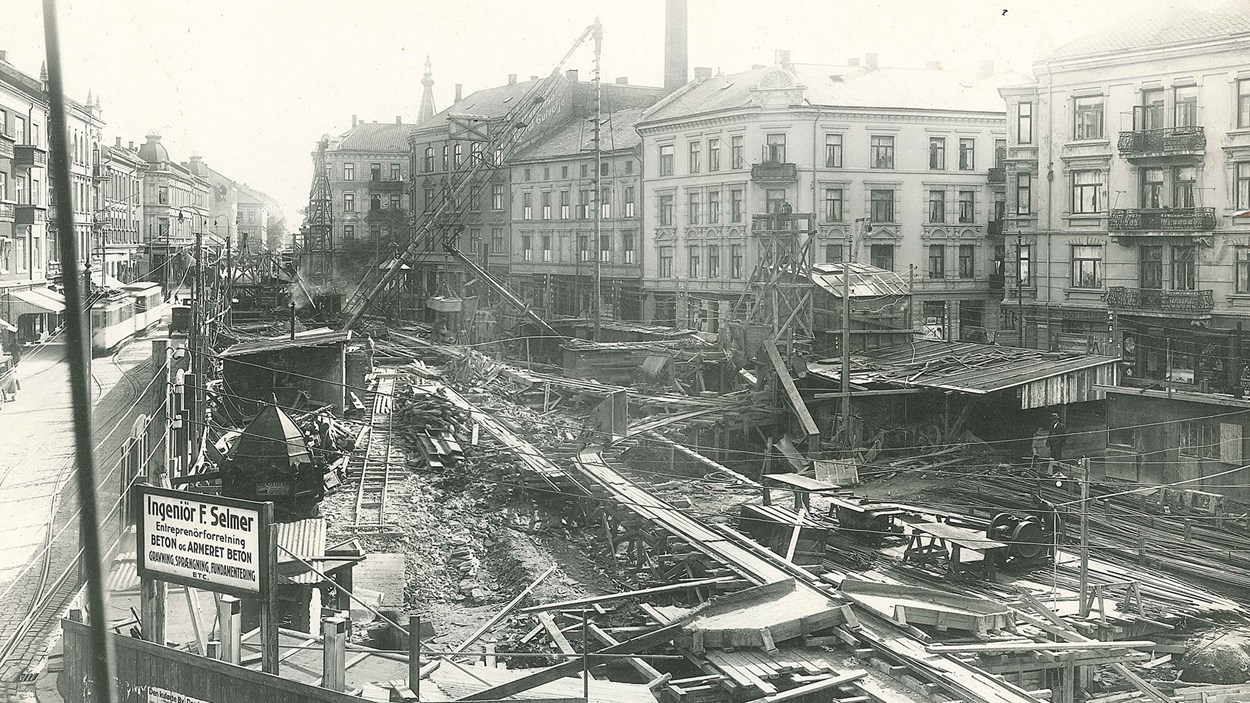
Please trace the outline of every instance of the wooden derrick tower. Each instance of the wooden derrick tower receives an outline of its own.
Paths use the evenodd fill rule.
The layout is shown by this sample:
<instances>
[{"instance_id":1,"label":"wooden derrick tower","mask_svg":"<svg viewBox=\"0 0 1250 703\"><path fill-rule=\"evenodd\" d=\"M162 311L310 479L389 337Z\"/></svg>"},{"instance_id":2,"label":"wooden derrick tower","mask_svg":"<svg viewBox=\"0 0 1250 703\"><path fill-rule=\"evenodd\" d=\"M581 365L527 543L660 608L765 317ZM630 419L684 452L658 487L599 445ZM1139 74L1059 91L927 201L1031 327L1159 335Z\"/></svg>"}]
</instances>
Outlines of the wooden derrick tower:
<instances>
[{"instance_id":1,"label":"wooden derrick tower","mask_svg":"<svg viewBox=\"0 0 1250 703\"><path fill-rule=\"evenodd\" d=\"M320 141L316 152L314 174L305 221L301 232L300 275L303 282L320 298L318 307L322 307L321 302L337 299L337 283L333 226L333 202L329 179L326 168L326 151L328 147L328 139L323 137ZM326 312L336 312L336 310L322 310Z\"/></svg>"},{"instance_id":2,"label":"wooden derrick tower","mask_svg":"<svg viewBox=\"0 0 1250 703\"><path fill-rule=\"evenodd\" d=\"M782 211L752 216L752 233L758 258L745 290L734 307L727 343L736 363L744 364L755 358L765 340L772 339L786 358L810 348L813 337L812 239L815 233L813 214Z\"/></svg>"}]
</instances>

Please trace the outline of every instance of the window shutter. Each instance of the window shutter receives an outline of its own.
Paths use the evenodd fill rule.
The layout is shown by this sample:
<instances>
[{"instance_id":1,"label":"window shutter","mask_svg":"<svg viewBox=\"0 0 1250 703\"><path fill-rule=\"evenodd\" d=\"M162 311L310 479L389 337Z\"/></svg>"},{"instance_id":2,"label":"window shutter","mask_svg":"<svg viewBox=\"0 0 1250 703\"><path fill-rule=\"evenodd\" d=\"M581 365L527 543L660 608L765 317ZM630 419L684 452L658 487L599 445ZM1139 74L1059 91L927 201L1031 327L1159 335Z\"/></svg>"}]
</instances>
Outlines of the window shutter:
<instances>
[{"instance_id":1,"label":"window shutter","mask_svg":"<svg viewBox=\"0 0 1250 703\"><path fill-rule=\"evenodd\" d=\"M1243 455L1242 446L1242 425L1234 423L1220 423L1220 458L1223 463L1241 464Z\"/></svg>"}]
</instances>

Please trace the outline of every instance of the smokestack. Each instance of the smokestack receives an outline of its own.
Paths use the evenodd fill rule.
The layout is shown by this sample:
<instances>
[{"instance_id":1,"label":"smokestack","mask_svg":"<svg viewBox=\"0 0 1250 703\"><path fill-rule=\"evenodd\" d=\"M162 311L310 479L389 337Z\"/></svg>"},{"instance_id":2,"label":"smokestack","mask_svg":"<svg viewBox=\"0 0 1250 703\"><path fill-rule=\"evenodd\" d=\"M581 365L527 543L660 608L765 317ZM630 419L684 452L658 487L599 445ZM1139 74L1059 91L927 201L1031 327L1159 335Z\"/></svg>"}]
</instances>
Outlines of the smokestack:
<instances>
[{"instance_id":1,"label":"smokestack","mask_svg":"<svg viewBox=\"0 0 1250 703\"><path fill-rule=\"evenodd\" d=\"M508 74L508 85L515 85L517 81L517 74Z\"/></svg>"},{"instance_id":2,"label":"smokestack","mask_svg":"<svg viewBox=\"0 0 1250 703\"><path fill-rule=\"evenodd\" d=\"M463 87L461 83L455 83L454 86L454 101L459 103L462 99L462 87Z\"/></svg>"},{"instance_id":3,"label":"smokestack","mask_svg":"<svg viewBox=\"0 0 1250 703\"><path fill-rule=\"evenodd\" d=\"M875 52L870 52L866 54L866 65L869 70L877 70L878 66L878 54Z\"/></svg>"},{"instance_id":4,"label":"smokestack","mask_svg":"<svg viewBox=\"0 0 1250 703\"><path fill-rule=\"evenodd\" d=\"M695 67L694 70L695 79L700 81L710 79L712 76L712 69L709 67Z\"/></svg>"},{"instance_id":5,"label":"smokestack","mask_svg":"<svg viewBox=\"0 0 1250 703\"><path fill-rule=\"evenodd\" d=\"M579 73L577 69L568 69L566 72L567 79L571 82L578 82Z\"/></svg>"},{"instance_id":6,"label":"smokestack","mask_svg":"<svg viewBox=\"0 0 1250 703\"><path fill-rule=\"evenodd\" d=\"M783 50L779 49L775 51L775 63L779 66L788 70L791 68L791 54L790 50Z\"/></svg>"},{"instance_id":7,"label":"smokestack","mask_svg":"<svg viewBox=\"0 0 1250 703\"><path fill-rule=\"evenodd\" d=\"M664 86L666 93L672 93L688 81L687 13L687 0L666 0L664 79Z\"/></svg>"},{"instance_id":8,"label":"smokestack","mask_svg":"<svg viewBox=\"0 0 1250 703\"><path fill-rule=\"evenodd\" d=\"M7 51L5 50L0 50L0 62L6 62L7 64Z\"/></svg>"},{"instance_id":9,"label":"smokestack","mask_svg":"<svg viewBox=\"0 0 1250 703\"><path fill-rule=\"evenodd\" d=\"M628 85L629 81L628 77L617 77L615 80L616 84L621 85Z\"/></svg>"},{"instance_id":10,"label":"smokestack","mask_svg":"<svg viewBox=\"0 0 1250 703\"><path fill-rule=\"evenodd\" d=\"M351 120L351 124L352 128L356 127L358 123L357 116L356 114L353 114Z\"/></svg>"}]
</instances>

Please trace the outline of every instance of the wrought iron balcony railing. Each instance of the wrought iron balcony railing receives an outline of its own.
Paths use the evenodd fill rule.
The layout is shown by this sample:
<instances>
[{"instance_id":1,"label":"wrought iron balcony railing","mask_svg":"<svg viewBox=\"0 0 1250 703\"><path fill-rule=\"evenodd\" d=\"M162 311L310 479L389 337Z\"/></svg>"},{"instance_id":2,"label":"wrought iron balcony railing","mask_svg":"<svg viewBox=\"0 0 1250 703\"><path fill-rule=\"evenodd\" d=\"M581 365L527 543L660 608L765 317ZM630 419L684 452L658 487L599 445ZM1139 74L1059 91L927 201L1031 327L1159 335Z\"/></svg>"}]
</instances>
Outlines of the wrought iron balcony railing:
<instances>
[{"instance_id":1,"label":"wrought iron balcony railing","mask_svg":"<svg viewBox=\"0 0 1250 703\"><path fill-rule=\"evenodd\" d=\"M1212 231L1216 226L1215 209L1209 207L1195 208L1116 209L1109 212L1109 230L1113 232L1189 232Z\"/></svg>"},{"instance_id":2,"label":"wrought iron balcony railing","mask_svg":"<svg viewBox=\"0 0 1250 703\"><path fill-rule=\"evenodd\" d=\"M797 167L796 163L764 161L752 165L751 179L756 182L789 183L797 180Z\"/></svg>"},{"instance_id":3,"label":"wrought iron balcony railing","mask_svg":"<svg viewBox=\"0 0 1250 703\"><path fill-rule=\"evenodd\" d=\"M1200 126L1187 126L1160 129L1138 130L1120 133L1118 141L1118 151L1128 157L1203 153L1206 145L1204 128Z\"/></svg>"},{"instance_id":4,"label":"wrought iron balcony railing","mask_svg":"<svg viewBox=\"0 0 1250 703\"><path fill-rule=\"evenodd\" d=\"M988 221L987 228L987 236L1002 236L1004 229L1004 220L1000 219L993 219Z\"/></svg>"},{"instance_id":5,"label":"wrought iron balcony railing","mask_svg":"<svg viewBox=\"0 0 1250 703\"><path fill-rule=\"evenodd\" d=\"M1203 313L1211 311L1214 306L1213 292L1209 290L1188 291L1118 287L1110 287L1104 299L1109 308L1127 311L1140 311L1174 313Z\"/></svg>"}]
</instances>

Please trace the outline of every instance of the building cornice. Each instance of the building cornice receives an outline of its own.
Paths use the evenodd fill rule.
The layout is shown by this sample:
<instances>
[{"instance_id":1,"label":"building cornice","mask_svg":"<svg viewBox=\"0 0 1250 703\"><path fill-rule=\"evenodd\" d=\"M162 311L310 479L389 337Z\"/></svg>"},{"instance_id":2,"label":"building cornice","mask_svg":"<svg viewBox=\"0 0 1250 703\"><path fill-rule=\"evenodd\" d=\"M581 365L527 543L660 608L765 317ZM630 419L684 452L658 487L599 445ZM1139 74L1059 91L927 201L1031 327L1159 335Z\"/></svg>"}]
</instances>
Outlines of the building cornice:
<instances>
[{"instance_id":1,"label":"building cornice","mask_svg":"<svg viewBox=\"0 0 1250 703\"><path fill-rule=\"evenodd\" d=\"M683 130L781 120L791 123L809 123L815 120L846 120L856 122L894 122L911 123L985 125L1006 126L1006 112L998 112L938 110L919 108L858 107L838 106L792 106L783 110L772 110L755 107L744 107L713 113L677 116L651 122L641 122L636 129L640 135L646 136Z\"/></svg>"}]
</instances>

